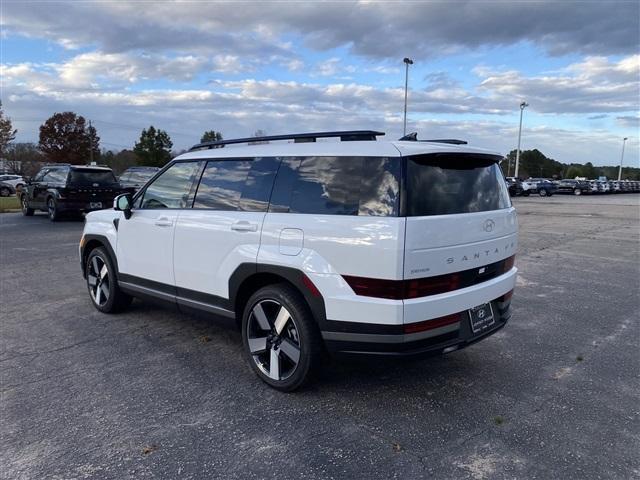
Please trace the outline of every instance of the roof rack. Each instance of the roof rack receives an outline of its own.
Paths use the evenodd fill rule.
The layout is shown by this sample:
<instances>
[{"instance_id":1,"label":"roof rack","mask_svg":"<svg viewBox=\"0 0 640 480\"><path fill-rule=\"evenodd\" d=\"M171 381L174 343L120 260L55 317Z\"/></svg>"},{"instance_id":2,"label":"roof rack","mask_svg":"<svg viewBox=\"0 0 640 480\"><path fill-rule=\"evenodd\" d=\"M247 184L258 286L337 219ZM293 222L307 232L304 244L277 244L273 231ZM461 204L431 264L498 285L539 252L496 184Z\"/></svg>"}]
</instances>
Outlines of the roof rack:
<instances>
[{"instance_id":1,"label":"roof rack","mask_svg":"<svg viewBox=\"0 0 640 480\"><path fill-rule=\"evenodd\" d=\"M382 132L369 130L351 130L349 131L335 131L280 135L256 137L243 138L206 142L197 144L190 148L190 151L206 148L222 148L224 145L257 142L263 142L283 140L294 140L295 143L315 142L319 138L335 138L339 137L342 141L375 141L376 137L386 135Z\"/></svg>"},{"instance_id":2,"label":"roof rack","mask_svg":"<svg viewBox=\"0 0 640 480\"><path fill-rule=\"evenodd\" d=\"M463 140L455 139L437 139L417 140L417 132L412 132L400 138L399 141L417 141L421 142L442 143L458 145L465 145L469 142Z\"/></svg>"}]
</instances>

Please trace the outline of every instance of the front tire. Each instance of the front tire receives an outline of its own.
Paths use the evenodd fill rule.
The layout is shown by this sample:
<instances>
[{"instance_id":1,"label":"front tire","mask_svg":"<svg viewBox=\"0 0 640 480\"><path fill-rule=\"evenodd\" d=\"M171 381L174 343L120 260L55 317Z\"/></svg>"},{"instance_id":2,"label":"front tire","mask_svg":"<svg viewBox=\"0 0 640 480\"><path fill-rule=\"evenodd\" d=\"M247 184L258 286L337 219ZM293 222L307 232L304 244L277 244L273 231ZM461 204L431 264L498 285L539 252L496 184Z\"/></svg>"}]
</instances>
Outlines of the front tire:
<instances>
[{"instance_id":1,"label":"front tire","mask_svg":"<svg viewBox=\"0 0 640 480\"><path fill-rule=\"evenodd\" d=\"M313 317L303 297L293 288L286 284L276 284L262 288L252 295L246 305L242 320L243 349L251 367L261 380L277 390L288 392L298 389L310 378L321 356L321 338Z\"/></svg>"},{"instance_id":2,"label":"front tire","mask_svg":"<svg viewBox=\"0 0 640 480\"><path fill-rule=\"evenodd\" d=\"M539 190L539 196L544 197L548 196L548 194L547 190L543 188Z\"/></svg>"},{"instance_id":3,"label":"front tire","mask_svg":"<svg viewBox=\"0 0 640 480\"><path fill-rule=\"evenodd\" d=\"M100 247L92 250L87 257L85 265L85 274L90 297L95 308L104 313L114 313L123 310L131 304L133 298L121 291L117 283L116 273L111 258L104 248Z\"/></svg>"},{"instance_id":4,"label":"front tire","mask_svg":"<svg viewBox=\"0 0 640 480\"><path fill-rule=\"evenodd\" d=\"M11 191L8 187L1 187L0 190L0 196L3 197L8 197L10 196L12 192Z\"/></svg>"},{"instance_id":5,"label":"front tire","mask_svg":"<svg viewBox=\"0 0 640 480\"><path fill-rule=\"evenodd\" d=\"M582 190L578 188L576 188L575 190L574 188L573 194L577 196L583 195L582 194Z\"/></svg>"},{"instance_id":6,"label":"front tire","mask_svg":"<svg viewBox=\"0 0 640 480\"><path fill-rule=\"evenodd\" d=\"M26 195L21 196L21 207L23 216L33 216L34 212L34 208L29 208L28 203L28 201Z\"/></svg>"}]
</instances>

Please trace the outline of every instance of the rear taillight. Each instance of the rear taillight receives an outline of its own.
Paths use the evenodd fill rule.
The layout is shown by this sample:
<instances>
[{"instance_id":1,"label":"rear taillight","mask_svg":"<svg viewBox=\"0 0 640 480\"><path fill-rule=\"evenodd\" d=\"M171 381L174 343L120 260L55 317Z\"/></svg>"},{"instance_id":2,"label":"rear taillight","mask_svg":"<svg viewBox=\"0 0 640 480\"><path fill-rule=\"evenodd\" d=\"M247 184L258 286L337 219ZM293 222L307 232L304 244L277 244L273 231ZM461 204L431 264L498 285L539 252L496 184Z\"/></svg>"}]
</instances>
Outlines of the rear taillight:
<instances>
[{"instance_id":1,"label":"rear taillight","mask_svg":"<svg viewBox=\"0 0 640 480\"><path fill-rule=\"evenodd\" d=\"M425 321L408 324L404 324L404 333L407 334L421 332L430 330L438 328L457 323L461 321L463 313L458 313Z\"/></svg>"},{"instance_id":2,"label":"rear taillight","mask_svg":"<svg viewBox=\"0 0 640 480\"><path fill-rule=\"evenodd\" d=\"M514 265L515 255L489 266L442 275L417 279L399 280L376 279L372 278L343 275L344 279L356 295L397 300L418 298L445 293L474 285L503 274L511 270Z\"/></svg>"}]
</instances>

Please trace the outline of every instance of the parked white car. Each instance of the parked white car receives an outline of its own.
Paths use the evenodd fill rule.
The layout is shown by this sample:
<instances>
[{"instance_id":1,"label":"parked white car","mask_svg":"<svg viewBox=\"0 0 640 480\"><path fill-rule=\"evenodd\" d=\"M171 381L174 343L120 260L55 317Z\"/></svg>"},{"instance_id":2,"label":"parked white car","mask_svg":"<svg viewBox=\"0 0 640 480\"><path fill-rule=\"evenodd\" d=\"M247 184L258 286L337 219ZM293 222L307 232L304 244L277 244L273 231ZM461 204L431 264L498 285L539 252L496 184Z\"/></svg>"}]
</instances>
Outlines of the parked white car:
<instances>
[{"instance_id":1,"label":"parked white car","mask_svg":"<svg viewBox=\"0 0 640 480\"><path fill-rule=\"evenodd\" d=\"M2 174L0 177L0 182L11 185L14 190L19 190L25 185L26 181L22 176L18 175L6 174Z\"/></svg>"},{"instance_id":2,"label":"parked white car","mask_svg":"<svg viewBox=\"0 0 640 480\"><path fill-rule=\"evenodd\" d=\"M220 141L198 145L172 161L137 193L117 196L113 209L88 213L79 249L81 264L91 302L99 311L110 313L127 307L134 296L159 300L184 309L196 309L226 320L240 329L245 354L257 377L278 390L290 391L300 386L320 364L322 352L395 356L448 353L465 347L499 331L511 317L510 302L516 279L517 219L498 163L503 155L448 142L377 141L380 132L350 131L264 137ZM340 141L314 141L325 137Z\"/></svg>"}]
</instances>

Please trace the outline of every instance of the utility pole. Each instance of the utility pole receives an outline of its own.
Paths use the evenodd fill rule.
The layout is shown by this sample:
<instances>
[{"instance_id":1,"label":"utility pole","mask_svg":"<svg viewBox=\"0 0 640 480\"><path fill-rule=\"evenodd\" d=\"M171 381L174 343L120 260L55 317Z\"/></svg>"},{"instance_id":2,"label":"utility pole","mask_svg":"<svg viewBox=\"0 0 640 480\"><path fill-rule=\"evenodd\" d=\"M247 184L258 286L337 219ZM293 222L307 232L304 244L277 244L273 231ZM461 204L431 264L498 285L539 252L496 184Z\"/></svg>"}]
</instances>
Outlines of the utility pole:
<instances>
[{"instance_id":1,"label":"utility pole","mask_svg":"<svg viewBox=\"0 0 640 480\"><path fill-rule=\"evenodd\" d=\"M93 140L91 132L92 128L92 124L90 119L89 121L89 132L90 152L90 165L93 165L94 162L93 157Z\"/></svg>"},{"instance_id":2,"label":"utility pole","mask_svg":"<svg viewBox=\"0 0 640 480\"><path fill-rule=\"evenodd\" d=\"M403 60L406 66L405 77L405 84L404 107L404 115L403 132L403 136L406 136L407 114L407 106L408 84L408 75L409 65L411 65L415 62L406 56Z\"/></svg>"},{"instance_id":3,"label":"utility pole","mask_svg":"<svg viewBox=\"0 0 640 480\"><path fill-rule=\"evenodd\" d=\"M516 155L515 172L514 176L518 179L519 169L520 148L521 146L521 135L522 129L523 113L524 109L530 105L523 101L520 105L520 121L519 126L518 143Z\"/></svg>"},{"instance_id":4,"label":"utility pole","mask_svg":"<svg viewBox=\"0 0 640 480\"><path fill-rule=\"evenodd\" d=\"M619 183L621 180L622 169L624 154L625 148L625 144L628 139L628 137L624 137L623 140L622 152L621 157L619 169L618 180Z\"/></svg>"}]
</instances>

